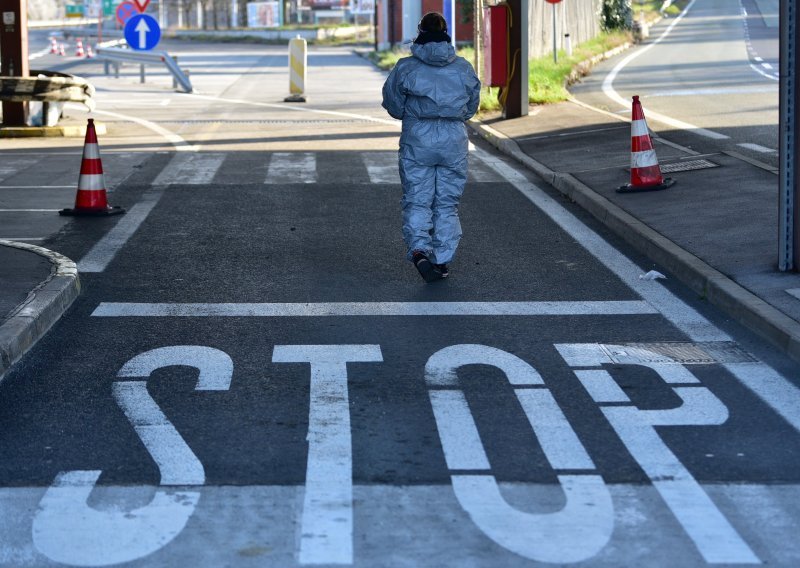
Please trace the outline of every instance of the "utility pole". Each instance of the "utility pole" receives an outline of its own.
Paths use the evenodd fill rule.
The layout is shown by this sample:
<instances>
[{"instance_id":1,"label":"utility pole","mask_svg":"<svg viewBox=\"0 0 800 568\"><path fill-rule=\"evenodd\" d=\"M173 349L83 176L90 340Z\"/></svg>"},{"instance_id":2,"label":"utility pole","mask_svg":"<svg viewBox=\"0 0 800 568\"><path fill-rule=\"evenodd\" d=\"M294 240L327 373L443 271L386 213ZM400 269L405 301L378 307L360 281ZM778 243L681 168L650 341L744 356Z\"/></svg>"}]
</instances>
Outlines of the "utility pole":
<instances>
[{"instance_id":1,"label":"utility pole","mask_svg":"<svg viewBox=\"0 0 800 568\"><path fill-rule=\"evenodd\" d=\"M27 15L27 0L0 0L0 58L0 76L12 76L25 77L29 76L28 52ZM2 105L3 117L3 124L7 126L26 126L28 115L28 102L11 102L3 101Z\"/></svg>"},{"instance_id":2,"label":"utility pole","mask_svg":"<svg viewBox=\"0 0 800 568\"><path fill-rule=\"evenodd\" d=\"M800 10L794 0L780 0L780 112L779 135L780 166L779 185L779 271L791 271L800 269L800 213L797 209L800 205L800 185L796 168L800 162L800 126L797 113L800 106L800 97L798 79L800 72L800 59L798 35L800 31Z\"/></svg>"}]
</instances>

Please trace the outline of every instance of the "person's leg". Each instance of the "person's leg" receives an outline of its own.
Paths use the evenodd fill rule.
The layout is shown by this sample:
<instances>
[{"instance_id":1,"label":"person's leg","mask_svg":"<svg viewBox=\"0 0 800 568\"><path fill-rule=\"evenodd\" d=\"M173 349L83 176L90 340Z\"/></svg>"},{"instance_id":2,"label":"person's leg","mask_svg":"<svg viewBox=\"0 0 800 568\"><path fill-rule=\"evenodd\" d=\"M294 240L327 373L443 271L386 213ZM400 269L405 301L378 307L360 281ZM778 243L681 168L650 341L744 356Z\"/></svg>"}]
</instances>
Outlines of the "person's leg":
<instances>
[{"instance_id":1,"label":"person's leg","mask_svg":"<svg viewBox=\"0 0 800 568\"><path fill-rule=\"evenodd\" d=\"M436 185L435 194L432 206L433 212L432 218L433 230L432 246L433 250L433 261L437 264L443 265L449 263L453 257L462 235L461 227L458 215L458 208L467 178L467 156L447 165L440 165L436 167Z\"/></svg>"},{"instance_id":2,"label":"person's leg","mask_svg":"<svg viewBox=\"0 0 800 568\"><path fill-rule=\"evenodd\" d=\"M434 199L435 187L435 167L425 166L406 157L400 157L399 164L400 175L403 189L402 205L403 227L403 235L407 250L407 259L412 260L413 251L420 251L429 256L433 250L431 241L432 213L431 207Z\"/></svg>"}]
</instances>

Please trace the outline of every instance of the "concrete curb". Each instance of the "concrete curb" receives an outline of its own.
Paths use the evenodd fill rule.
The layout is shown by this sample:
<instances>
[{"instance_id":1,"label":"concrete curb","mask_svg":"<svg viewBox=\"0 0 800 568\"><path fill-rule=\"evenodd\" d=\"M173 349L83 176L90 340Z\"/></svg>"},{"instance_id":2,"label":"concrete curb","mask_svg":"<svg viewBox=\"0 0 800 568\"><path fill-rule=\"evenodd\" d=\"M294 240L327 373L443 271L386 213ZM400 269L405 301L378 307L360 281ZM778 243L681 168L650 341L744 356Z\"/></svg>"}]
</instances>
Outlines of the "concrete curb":
<instances>
[{"instance_id":1,"label":"concrete curb","mask_svg":"<svg viewBox=\"0 0 800 568\"><path fill-rule=\"evenodd\" d=\"M25 301L17 307L0 327L0 380L5 375L6 371L34 345L66 311L80 292L80 282L76 265L73 261L57 253L38 246L0 239L0 245L29 251L47 258L52 262L51 275L31 291Z\"/></svg>"},{"instance_id":2,"label":"concrete curb","mask_svg":"<svg viewBox=\"0 0 800 568\"><path fill-rule=\"evenodd\" d=\"M0 138L18 138L41 137L85 137L87 127L84 125L68 125L64 126L40 127L32 126L10 127L12 126L0 127ZM105 124L101 123L95 123L95 127L97 135L102 135L108 133Z\"/></svg>"},{"instance_id":3,"label":"concrete curb","mask_svg":"<svg viewBox=\"0 0 800 568\"><path fill-rule=\"evenodd\" d=\"M556 172L522 152L517 143L512 139L473 118L468 124L472 129L502 152L520 163L541 177L548 183L590 213L616 234L654 262L662 266L700 296L725 312L732 318L758 334L782 350L796 361L800 361L800 324L729 278L654 230L584 184L570 174Z\"/></svg>"}]
</instances>

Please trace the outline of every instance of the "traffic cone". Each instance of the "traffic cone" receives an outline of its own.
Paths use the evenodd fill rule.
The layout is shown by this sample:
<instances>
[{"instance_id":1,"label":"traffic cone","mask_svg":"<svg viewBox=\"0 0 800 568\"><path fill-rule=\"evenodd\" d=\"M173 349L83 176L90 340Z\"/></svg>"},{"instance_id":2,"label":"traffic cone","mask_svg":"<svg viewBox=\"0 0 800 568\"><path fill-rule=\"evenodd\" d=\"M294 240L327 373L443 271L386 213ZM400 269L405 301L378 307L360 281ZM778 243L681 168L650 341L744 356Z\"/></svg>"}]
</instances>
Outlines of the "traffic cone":
<instances>
[{"instance_id":1,"label":"traffic cone","mask_svg":"<svg viewBox=\"0 0 800 568\"><path fill-rule=\"evenodd\" d=\"M105 216L125 213L123 208L109 206L107 201L103 170L99 150L94 121L90 118L88 122L76 197L74 209L64 209L59 211L59 215L72 216Z\"/></svg>"},{"instance_id":2,"label":"traffic cone","mask_svg":"<svg viewBox=\"0 0 800 568\"><path fill-rule=\"evenodd\" d=\"M617 193L625 193L660 190L665 189L673 185L675 181L670 178L663 178L661 172L640 101L638 96L633 96L631 132L631 182L616 189Z\"/></svg>"},{"instance_id":3,"label":"traffic cone","mask_svg":"<svg viewBox=\"0 0 800 568\"><path fill-rule=\"evenodd\" d=\"M59 54L59 49L57 41L55 37L50 37L50 54Z\"/></svg>"},{"instance_id":4,"label":"traffic cone","mask_svg":"<svg viewBox=\"0 0 800 568\"><path fill-rule=\"evenodd\" d=\"M78 38L77 40L76 38L76 49L75 56L78 57L84 57L85 54L83 46L82 39Z\"/></svg>"},{"instance_id":5,"label":"traffic cone","mask_svg":"<svg viewBox=\"0 0 800 568\"><path fill-rule=\"evenodd\" d=\"M62 42L59 46L59 50L58 55L63 56L67 55L66 54L65 47L63 43Z\"/></svg>"},{"instance_id":6,"label":"traffic cone","mask_svg":"<svg viewBox=\"0 0 800 568\"><path fill-rule=\"evenodd\" d=\"M91 45L87 45L86 52L86 58L94 58L95 55L92 49Z\"/></svg>"}]
</instances>

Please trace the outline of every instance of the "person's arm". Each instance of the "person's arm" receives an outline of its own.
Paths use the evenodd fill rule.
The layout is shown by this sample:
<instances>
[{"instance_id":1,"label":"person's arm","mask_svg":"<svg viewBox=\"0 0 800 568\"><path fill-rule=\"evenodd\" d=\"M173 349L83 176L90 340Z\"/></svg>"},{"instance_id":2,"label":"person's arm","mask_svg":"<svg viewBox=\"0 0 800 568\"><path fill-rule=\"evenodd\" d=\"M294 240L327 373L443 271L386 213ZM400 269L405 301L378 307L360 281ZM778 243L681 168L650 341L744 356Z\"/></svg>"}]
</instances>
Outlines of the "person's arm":
<instances>
[{"instance_id":1,"label":"person's arm","mask_svg":"<svg viewBox=\"0 0 800 568\"><path fill-rule=\"evenodd\" d=\"M468 65L469 71L466 86L468 92L469 98L467 105L467 113L464 120L469 120L478 110L480 102L480 96L481 84L471 65Z\"/></svg>"},{"instance_id":2,"label":"person's arm","mask_svg":"<svg viewBox=\"0 0 800 568\"><path fill-rule=\"evenodd\" d=\"M402 120L404 115L406 96L402 85L401 72L399 71L400 65L396 65L391 72L382 89L383 99L382 105L393 118Z\"/></svg>"}]
</instances>

